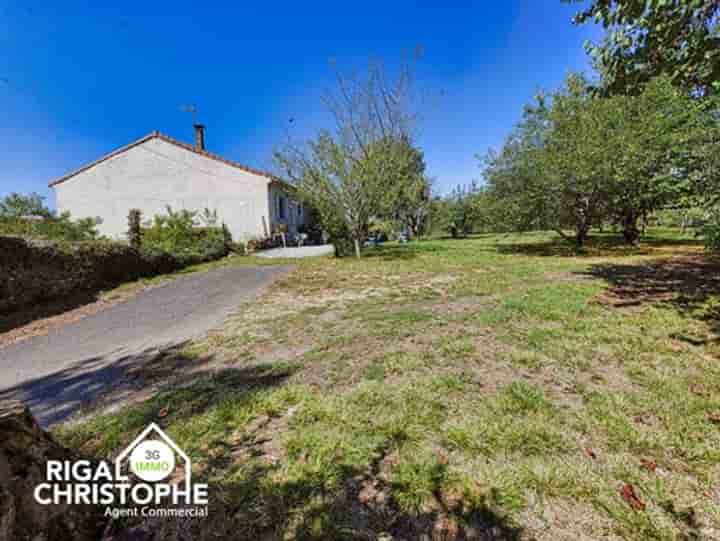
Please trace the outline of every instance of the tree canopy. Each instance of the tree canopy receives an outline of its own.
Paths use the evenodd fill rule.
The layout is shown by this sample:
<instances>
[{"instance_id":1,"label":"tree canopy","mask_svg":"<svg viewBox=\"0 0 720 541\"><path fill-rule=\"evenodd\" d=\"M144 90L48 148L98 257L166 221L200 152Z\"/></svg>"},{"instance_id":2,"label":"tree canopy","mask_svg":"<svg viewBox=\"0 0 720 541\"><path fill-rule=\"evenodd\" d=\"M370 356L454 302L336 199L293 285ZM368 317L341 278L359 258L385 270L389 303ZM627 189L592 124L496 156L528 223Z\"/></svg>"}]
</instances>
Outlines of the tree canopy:
<instances>
[{"instance_id":1,"label":"tree canopy","mask_svg":"<svg viewBox=\"0 0 720 541\"><path fill-rule=\"evenodd\" d=\"M489 186L519 229L552 228L565 237L564 229L573 229L576 243L582 245L591 227L611 223L620 225L627 241L634 242L639 235L639 222L652 212L689 193L698 185L717 178L717 170L708 158L720 151L720 136L714 103L709 100L697 101L673 85L668 77L659 77L648 83L638 95L619 95L603 98L593 95L585 78L573 74L564 88L548 96L541 96L534 107L527 107L524 119L499 153L489 155L486 162L486 178Z\"/></svg>"},{"instance_id":2,"label":"tree canopy","mask_svg":"<svg viewBox=\"0 0 720 541\"><path fill-rule=\"evenodd\" d=\"M607 93L619 94L639 92L642 86L659 75L666 75L676 84L702 95L720 92L720 2L713 0L591 0L589 6L577 14L574 20L578 25L590 21L602 23L607 32L602 41L596 44L588 43L587 47L602 78L600 87Z\"/></svg>"},{"instance_id":3,"label":"tree canopy","mask_svg":"<svg viewBox=\"0 0 720 541\"><path fill-rule=\"evenodd\" d=\"M411 83L410 71L406 68L391 82L379 64L371 64L366 75L349 77L338 74L336 91L326 96L324 102L335 120L333 129L322 129L315 138L302 144L291 141L275 152L276 163L295 186L300 196L317 211L323 228L339 248L349 238L353 241L355 254L359 257L361 245L367 234L371 219L391 215L410 224L427 191L423 154L414 147L412 140L414 117L409 107Z\"/></svg>"},{"instance_id":4,"label":"tree canopy","mask_svg":"<svg viewBox=\"0 0 720 541\"><path fill-rule=\"evenodd\" d=\"M16 218L26 216L50 217L52 213L44 204L44 197L34 192L26 195L14 192L0 199L0 217L5 218Z\"/></svg>"}]
</instances>

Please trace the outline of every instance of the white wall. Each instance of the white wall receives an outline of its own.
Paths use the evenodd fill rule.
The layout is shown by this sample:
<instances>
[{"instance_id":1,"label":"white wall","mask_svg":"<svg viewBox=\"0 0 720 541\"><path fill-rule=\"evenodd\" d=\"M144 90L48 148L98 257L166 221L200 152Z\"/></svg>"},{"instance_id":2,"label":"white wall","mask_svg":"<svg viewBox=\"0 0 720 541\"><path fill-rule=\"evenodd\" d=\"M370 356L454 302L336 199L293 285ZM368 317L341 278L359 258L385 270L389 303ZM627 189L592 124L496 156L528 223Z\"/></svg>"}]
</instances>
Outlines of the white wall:
<instances>
[{"instance_id":1,"label":"white wall","mask_svg":"<svg viewBox=\"0 0 720 541\"><path fill-rule=\"evenodd\" d=\"M114 238L124 238L127 230L127 217L130 209L139 208L143 213L143 221L157 214L166 214L166 204L175 209L201 210L206 207L217 211L220 220L226 222L235 240L242 240L251 237L264 236L263 217L269 224L268 178L250 173L184 149L158 138L153 138L101 163L55 186L57 207L60 212L69 211L74 219L88 217L99 217L104 221L98 228L102 234Z\"/></svg>"}]
</instances>

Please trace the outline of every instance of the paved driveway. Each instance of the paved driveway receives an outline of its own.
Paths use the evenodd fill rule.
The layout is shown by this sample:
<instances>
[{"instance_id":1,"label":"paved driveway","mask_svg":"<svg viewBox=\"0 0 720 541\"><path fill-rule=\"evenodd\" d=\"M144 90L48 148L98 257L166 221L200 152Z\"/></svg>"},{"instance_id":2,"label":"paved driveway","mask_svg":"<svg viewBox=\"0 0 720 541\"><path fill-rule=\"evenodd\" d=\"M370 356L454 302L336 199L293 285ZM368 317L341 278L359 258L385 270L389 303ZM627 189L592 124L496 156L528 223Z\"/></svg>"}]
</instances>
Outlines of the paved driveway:
<instances>
[{"instance_id":1,"label":"paved driveway","mask_svg":"<svg viewBox=\"0 0 720 541\"><path fill-rule=\"evenodd\" d=\"M253 298L261 288L286 271L288 267L228 267L180 278L162 286L143 292L127 301L76 322L51 331L48 335L35 337L0 349L0 398L17 398L27 403L44 426L62 420L87 403L92 402L113 386L133 364L148 359L147 352L156 351L202 335L219 324L244 301Z\"/></svg>"},{"instance_id":2,"label":"paved driveway","mask_svg":"<svg viewBox=\"0 0 720 541\"><path fill-rule=\"evenodd\" d=\"M266 258L301 258L314 257L333 254L334 252L334 248L332 244L327 244L318 246L312 245L308 246L296 247L277 248L259 251L255 253L256 256Z\"/></svg>"}]
</instances>

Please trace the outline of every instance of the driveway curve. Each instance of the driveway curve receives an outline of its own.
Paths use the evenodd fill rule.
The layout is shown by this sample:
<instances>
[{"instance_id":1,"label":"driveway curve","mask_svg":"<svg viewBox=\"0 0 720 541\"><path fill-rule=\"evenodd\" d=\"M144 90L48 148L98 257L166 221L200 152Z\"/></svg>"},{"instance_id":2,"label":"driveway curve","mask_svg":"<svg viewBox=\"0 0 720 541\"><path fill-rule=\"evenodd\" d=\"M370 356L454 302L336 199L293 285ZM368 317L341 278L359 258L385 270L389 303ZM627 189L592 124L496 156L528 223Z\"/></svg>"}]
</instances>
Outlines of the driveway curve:
<instances>
[{"instance_id":1,"label":"driveway curve","mask_svg":"<svg viewBox=\"0 0 720 541\"><path fill-rule=\"evenodd\" d=\"M133 360L146 359L141 353L166 348L202 335L222 323L229 313L238 309L242 303L255 297L263 287L291 269L287 266L257 267L241 266L223 268L178 278L166 284L140 293L127 301L75 322L53 330L47 335L35 337L0 349L0 398L15 398L27 403L40 422L45 425L62 420L85 403L91 401L121 377Z\"/></svg>"}]
</instances>

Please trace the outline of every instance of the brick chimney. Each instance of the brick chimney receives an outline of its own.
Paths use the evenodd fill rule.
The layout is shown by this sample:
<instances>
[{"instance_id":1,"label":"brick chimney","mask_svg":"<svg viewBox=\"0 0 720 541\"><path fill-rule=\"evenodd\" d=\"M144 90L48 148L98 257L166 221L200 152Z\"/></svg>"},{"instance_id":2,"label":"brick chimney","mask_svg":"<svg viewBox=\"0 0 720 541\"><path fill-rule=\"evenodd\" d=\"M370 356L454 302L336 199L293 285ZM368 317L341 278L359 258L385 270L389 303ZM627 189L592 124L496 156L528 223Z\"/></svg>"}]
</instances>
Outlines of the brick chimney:
<instances>
[{"instance_id":1,"label":"brick chimney","mask_svg":"<svg viewBox=\"0 0 720 541\"><path fill-rule=\"evenodd\" d=\"M201 124L194 124L193 126L195 130L195 146L197 150L205 151L205 126Z\"/></svg>"}]
</instances>

